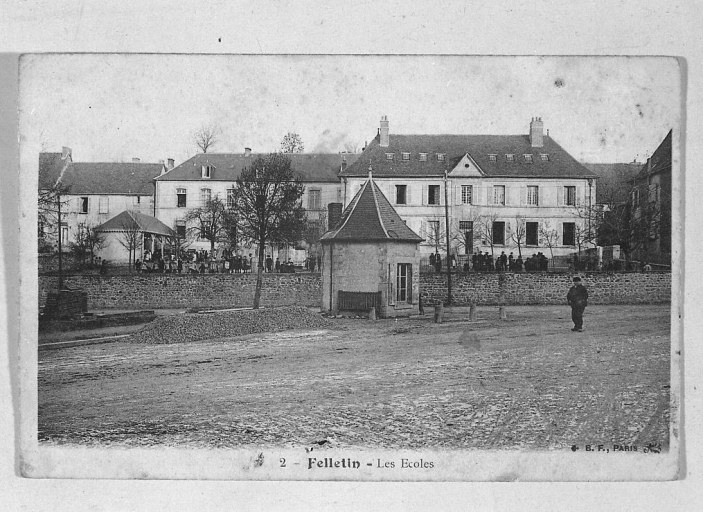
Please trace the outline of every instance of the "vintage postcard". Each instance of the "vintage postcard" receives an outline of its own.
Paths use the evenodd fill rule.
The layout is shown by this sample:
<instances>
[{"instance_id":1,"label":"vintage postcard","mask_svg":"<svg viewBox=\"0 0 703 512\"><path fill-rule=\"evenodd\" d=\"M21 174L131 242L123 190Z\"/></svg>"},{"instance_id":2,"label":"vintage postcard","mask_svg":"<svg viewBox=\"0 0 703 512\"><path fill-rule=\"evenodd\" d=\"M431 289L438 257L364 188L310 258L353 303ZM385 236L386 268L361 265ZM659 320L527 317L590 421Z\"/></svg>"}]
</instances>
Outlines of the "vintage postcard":
<instances>
[{"instance_id":1,"label":"vintage postcard","mask_svg":"<svg viewBox=\"0 0 703 512\"><path fill-rule=\"evenodd\" d=\"M683 67L674 57L511 56L26 54L19 60L21 203L21 472L29 478L55 478L419 481L640 481L679 479L682 465L682 309Z\"/></svg>"}]
</instances>

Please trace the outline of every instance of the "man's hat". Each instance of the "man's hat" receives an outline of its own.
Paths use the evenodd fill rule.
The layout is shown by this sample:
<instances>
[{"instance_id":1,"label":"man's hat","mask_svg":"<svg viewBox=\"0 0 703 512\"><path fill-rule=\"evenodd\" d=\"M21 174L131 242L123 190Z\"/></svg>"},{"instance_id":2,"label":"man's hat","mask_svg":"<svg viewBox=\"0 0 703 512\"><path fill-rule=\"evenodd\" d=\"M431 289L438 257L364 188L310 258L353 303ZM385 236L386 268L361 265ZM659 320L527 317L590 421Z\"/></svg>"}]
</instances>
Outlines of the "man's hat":
<instances>
[{"instance_id":1,"label":"man's hat","mask_svg":"<svg viewBox=\"0 0 703 512\"><path fill-rule=\"evenodd\" d=\"M581 280L582 279L578 276L576 276L573 278L573 282L580 282Z\"/></svg>"}]
</instances>

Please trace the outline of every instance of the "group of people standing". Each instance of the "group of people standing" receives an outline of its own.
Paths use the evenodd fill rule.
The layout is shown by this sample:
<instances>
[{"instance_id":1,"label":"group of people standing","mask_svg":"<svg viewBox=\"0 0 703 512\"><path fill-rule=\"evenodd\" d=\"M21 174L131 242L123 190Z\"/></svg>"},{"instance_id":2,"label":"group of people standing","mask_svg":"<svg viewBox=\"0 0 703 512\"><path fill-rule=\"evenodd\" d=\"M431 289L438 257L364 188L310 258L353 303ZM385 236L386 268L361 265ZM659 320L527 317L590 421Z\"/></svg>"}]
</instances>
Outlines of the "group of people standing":
<instances>
[{"instance_id":1,"label":"group of people standing","mask_svg":"<svg viewBox=\"0 0 703 512\"><path fill-rule=\"evenodd\" d=\"M464 266L465 271L473 270L476 271L509 271L513 272L532 271L544 271L548 270L548 258L541 252L534 254L525 260L523 260L520 254L516 259L511 251L507 256L503 250L495 260L488 252L482 253L474 253L471 259L471 267L468 260Z\"/></svg>"}]
</instances>

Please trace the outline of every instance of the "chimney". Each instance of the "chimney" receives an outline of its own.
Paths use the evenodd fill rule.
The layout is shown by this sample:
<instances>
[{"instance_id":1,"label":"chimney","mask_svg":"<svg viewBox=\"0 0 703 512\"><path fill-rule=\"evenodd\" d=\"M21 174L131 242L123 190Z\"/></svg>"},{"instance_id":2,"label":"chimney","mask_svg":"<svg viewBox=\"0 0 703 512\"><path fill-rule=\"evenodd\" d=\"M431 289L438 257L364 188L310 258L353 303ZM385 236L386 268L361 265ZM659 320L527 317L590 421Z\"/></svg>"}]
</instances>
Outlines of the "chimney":
<instances>
[{"instance_id":1,"label":"chimney","mask_svg":"<svg viewBox=\"0 0 703 512\"><path fill-rule=\"evenodd\" d=\"M342 203L328 203L328 230L334 229L341 219L342 215Z\"/></svg>"},{"instance_id":2,"label":"chimney","mask_svg":"<svg viewBox=\"0 0 703 512\"><path fill-rule=\"evenodd\" d=\"M69 147L64 147L66 146L62 147L62 159L71 158L72 156L72 149Z\"/></svg>"},{"instance_id":3,"label":"chimney","mask_svg":"<svg viewBox=\"0 0 703 512\"><path fill-rule=\"evenodd\" d=\"M167 161L167 166L168 170L170 170L174 168L174 166L175 162L173 158L168 158Z\"/></svg>"},{"instance_id":4,"label":"chimney","mask_svg":"<svg viewBox=\"0 0 703 512\"><path fill-rule=\"evenodd\" d=\"M532 118L530 125L530 140L532 148L540 148L544 146L543 139L543 123L540 117Z\"/></svg>"},{"instance_id":5,"label":"chimney","mask_svg":"<svg viewBox=\"0 0 703 512\"><path fill-rule=\"evenodd\" d=\"M380 121L380 129L379 131L380 139L379 145L382 147L389 147L389 122L387 116L383 115Z\"/></svg>"},{"instance_id":6,"label":"chimney","mask_svg":"<svg viewBox=\"0 0 703 512\"><path fill-rule=\"evenodd\" d=\"M343 171L345 170L347 166L346 156L343 152L341 155L341 161L342 159L341 166L341 170Z\"/></svg>"},{"instance_id":7,"label":"chimney","mask_svg":"<svg viewBox=\"0 0 703 512\"><path fill-rule=\"evenodd\" d=\"M136 157L133 157L132 159L132 163L140 163L140 158Z\"/></svg>"},{"instance_id":8,"label":"chimney","mask_svg":"<svg viewBox=\"0 0 703 512\"><path fill-rule=\"evenodd\" d=\"M244 156L246 157L250 157L251 155L251 148L247 147L245 147L244 150Z\"/></svg>"}]
</instances>

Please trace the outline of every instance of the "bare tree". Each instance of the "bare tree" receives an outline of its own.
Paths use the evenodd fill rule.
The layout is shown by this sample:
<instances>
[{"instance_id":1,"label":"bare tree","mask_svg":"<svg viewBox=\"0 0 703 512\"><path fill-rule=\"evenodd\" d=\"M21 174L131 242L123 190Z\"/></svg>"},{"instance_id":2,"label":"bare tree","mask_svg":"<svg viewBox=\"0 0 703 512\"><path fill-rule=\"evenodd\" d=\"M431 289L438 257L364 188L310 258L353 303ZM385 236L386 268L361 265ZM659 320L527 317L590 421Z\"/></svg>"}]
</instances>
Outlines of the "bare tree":
<instances>
[{"instance_id":1,"label":"bare tree","mask_svg":"<svg viewBox=\"0 0 703 512\"><path fill-rule=\"evenodd\" d=\"M558 246L559 237L559 233L557 229L552 227L550 222L546 222L540 225L539 234L540 244L548 247L550 251L550 260L553 267L554 261L553 249Z\"/></svg>"},{"instance_id":2,"label":"bare tree","mask_svg":"<svg viewBox=\"0 0 703 512\"><path fill-rule=\"evenodd\" d=\"M186 231L190 236L210 241L210 254L214 253L215 245L219 242L224 242L229 240L229 233L236 222L236 215L234 211L228 208L224 202L218 195L213 198L209 198L201 207L189 211L185 217L186 225L190 224Z\"/></svg>"},{"instance_id":3,"label":"bare tree","mask_svg":"<svg viewBox=\"0 0 703 512\"><path fill-rule=\"evenodd\" d=\"M71 250L81 263L85 263L86 257L90 255L90 261L92 262L97 251L104 247L106 239L104 234L96 231L95 226L81 222L77 226L74 236L74 240L70 245Z\"/></svg>"},{"instance_id":4,"label":"bare tree","mask_svg":"<svg viewBox=\"0 0 703 512\"><path fill-rule=\"evenodd\" d=\"M301 138L299 134L291 132L289 132L282 138L281 145L281 152L290 154L295 153L302 153L304 150L304 146Z\"/></svg>"},{"instance_id":5,"label":"bare tree","mask_svg":"<svg viewBox=\"0 0 703 512\"><path fill-rule=\"evenodd\" d=\"M237 210L239 222L239 232L242 237L258 244L258 271L253 308L258 309L260 304L266 244L271 243L300 241L305 223L305 211L302 206L301 198L305 187L298 177L294 175L289 157L279 153L256 158L251 165L243 170L237 182Z\"/></svg>"},{"instance_id":6,"label":"bare tree","mask_svg":"<svg viewBox=\"0 0 703 512\"><path fill-rule=\"evenodd\" d=\"M518 214L515 218L515 226L511 233L510 239L517 245L519 257L522 257L521 249L525 242L526 238L526 225L525 221L523 217Z\"/></svg>"},{"instance_id":7,"label":"bare tree","mask_svg":"<svg viewBox=\"0 0 703 512\"><path fill-rule=\"evenodd\" d=\"M210 123L212 124L200 126L202 127L194 133L193 140L196 145L203 153L207 153L208 149L215 145L219 141L219 137L221 134L221 128L215 123Z\"/></svg>"},{"instance_id":8,"label":"bare tree","mask_svg":"<svg viewBox=\"0 0 703 512\"><path fill-rule=\"evenodd\" d=\"M130 272L132 271L133 263L136 259L136 252L140 244L142 237L142 230L136 221L130 216L126 216L123 220L120 226L121 230L118 239L119 243L128 251L128 267Z\"/></svg>"},{"instance_id":9,"label":"bare tree","mask_svg":"<svg viewBox=\"0 0 703 512\"><path fill-rule=\"evenodd\" d=\"M446 243L445 231L440 220L440 219L428 220L425 235L426 244L432 246L434 249L435 253L439 253L441 247L443 247Z\"/></svg>"},{"instance_id":10,"label":"bare tree","mask_svg":"<svg viewBox=\"0 0 703 512\"><path fill-rule=\"evenodd\" d=\"M495 234L494 231L497 218L497 214L490 214L492 215L480 216L475 226L477 226L477 233L484 246L486 245L490 246L491 252L491 258L494 259Z\"/></svg>"}]
</instances>

